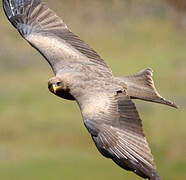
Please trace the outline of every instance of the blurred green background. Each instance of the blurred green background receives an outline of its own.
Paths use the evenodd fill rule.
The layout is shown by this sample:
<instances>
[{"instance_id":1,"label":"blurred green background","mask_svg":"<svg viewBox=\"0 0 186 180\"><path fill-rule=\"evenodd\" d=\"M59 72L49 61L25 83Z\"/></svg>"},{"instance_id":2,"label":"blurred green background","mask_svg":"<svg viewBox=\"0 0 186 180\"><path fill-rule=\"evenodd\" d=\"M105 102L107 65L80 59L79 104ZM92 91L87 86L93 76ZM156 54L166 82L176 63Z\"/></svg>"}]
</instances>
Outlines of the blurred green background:
<instances>
[{"instance_id":1,"label":"blurred green background","mask_svg":"<svg viewBox=\"0 0 186 180\"><path fill-rule=\"evenodd\" d=\"M139 101L135 101L143 122L144 129L156 163L162 179L171 180L186 180L186 63L186 32L183 20L185 16L184 11L180 14L179 9L175 8L166 1L140 0L61 0L45 0L51 8L61 16L73 32L78 35L95 49L112 69L115 76L132 74L150 66L154 71L154 81L161 95L175 102L180 106L178 110L161 105ZM72 180L117 179L138 180L142 179L132 173L122 170L111 161L101 156L98 152L83 124L79 109L75 102L67 101L54 96L47 90L47 82L53 75L49 66L42 56L27 43L20 36L5 17L1 4L0 11L0 132L0 179L5 180L58 180L67 179Z\"/></svg>"}]
</instances>

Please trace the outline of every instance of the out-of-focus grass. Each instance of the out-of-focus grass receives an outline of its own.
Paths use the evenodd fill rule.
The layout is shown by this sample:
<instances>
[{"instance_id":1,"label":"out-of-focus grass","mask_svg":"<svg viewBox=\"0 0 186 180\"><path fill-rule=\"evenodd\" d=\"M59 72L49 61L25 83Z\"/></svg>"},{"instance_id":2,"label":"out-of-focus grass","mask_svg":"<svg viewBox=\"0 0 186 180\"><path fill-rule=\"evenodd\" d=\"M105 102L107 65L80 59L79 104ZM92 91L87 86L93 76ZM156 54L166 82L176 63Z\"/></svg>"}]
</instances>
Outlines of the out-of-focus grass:
<instances>
[{"instance_id":1,"label":"out-of-focus grass","mask_svg":"<svg viewBox=\"0 0 186 180\"><path fill-rule=\"evenodd\" d=\"M1 19L0 30L1 37L0 52L0 80L1 84L0 89L0 179L7 180L18 180L33 179L38 180L83 179L121 179L136 180L140 178L133 174L118 168L115 164L101 156L97 151L88 133L83 125L79 109L76 103L60 99L49 93L47 86L48 79L53 76L49 67L42 57L25 42L20 37L7 21L1 10L0 15ZM185 81L186 75L186 33L178 30L172 24L169 19L157 17L132 18L121 20L116 23L110 23L96 24L96 18L93 23L86 21L86 26L84 26L84 20L70 22L71 28L74 31L93 47L105 60L110 66L116 76L131 74L141 70L146 67L151 67L154 71L154 78L157 88L162 95L177 102L181 109L177 110L164 106L143 102L135 101L141 116L147 138L152 150L159 172L163 179L173 180L186 178L186 130L185 132L186 123L185 119L186 115L186 85ZM67 17L71 15L68 9L64 9L65 14L60 13L60 8L57 10L59 15ZM108 16L103 12L104 18Z\"/></svg>"}]
</instances>

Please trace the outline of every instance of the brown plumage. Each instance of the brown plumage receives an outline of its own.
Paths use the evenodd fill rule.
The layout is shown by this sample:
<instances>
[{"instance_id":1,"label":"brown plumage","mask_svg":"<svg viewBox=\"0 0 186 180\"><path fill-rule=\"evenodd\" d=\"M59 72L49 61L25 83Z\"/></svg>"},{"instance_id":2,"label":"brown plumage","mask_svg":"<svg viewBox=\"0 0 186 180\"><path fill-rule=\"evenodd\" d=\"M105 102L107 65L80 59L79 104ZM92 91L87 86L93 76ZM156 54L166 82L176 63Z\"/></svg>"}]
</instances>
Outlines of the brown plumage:
<instances>
[{"instance_id":1,"label":"brown plumage","mask_svg":"<svg viewBox=\"0 0 186 180\"><path fill-rule=\"evenodd\" d=\"M149 67L136 75L121 77L114 77L111 71L106 64L96 52L70 31L64 23L53 11L48 8L46 4L40 2L40 0L3 0L3 4L4 10L8 18L13 25L26 40L44 56L52 68L56 76L50 79L48 83L48 87L51 92L60 97L71 100L76 100L81 110L85 126L91 135L96 146L102 155L113 160L117 164L124 169L132 171L142 177L152 180L159 180L161 179L157 173L153 158L142 128L142 122L134 104L131 99L135 98L158 103L164 104L175 107L175 104L164 99L159 95L154 86L152 78L152 71Z\"/></svg>"}]
</instances>

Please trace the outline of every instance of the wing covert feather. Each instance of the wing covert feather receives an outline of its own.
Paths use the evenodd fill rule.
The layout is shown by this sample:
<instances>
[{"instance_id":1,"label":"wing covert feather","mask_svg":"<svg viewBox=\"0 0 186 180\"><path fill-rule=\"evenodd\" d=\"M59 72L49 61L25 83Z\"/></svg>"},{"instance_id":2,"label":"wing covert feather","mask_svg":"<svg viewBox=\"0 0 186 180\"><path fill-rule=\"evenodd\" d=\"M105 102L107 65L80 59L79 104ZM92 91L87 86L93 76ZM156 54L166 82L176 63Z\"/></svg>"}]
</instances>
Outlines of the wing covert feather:
<instances>
[{"instance_id":1,"label":"wing covert feather","mask_svg":"<svg viewBox=\"0 0 186 180\"><path fill-rule=\"evenodd\" d=\"M63 20L57 16L55 12L49 9L47 5L39 0L3 0L3 5L5 13L8 18L12 24L26 40L44 56L51 66L54 72L56 73L65 65L69 63L77 62L91 64L95 66L103 66L106 72L111 75L111 71L101 57L90 47L77 36L72 33L67 27Z\"/></svg>"},{"instance_id":2,"label":"wing covert feather","mask_svg":"<svg viewBox=\"0 0 186 180\"><path fill-rule=\"evenodd\" d=\"M135 106L129 97L124 94L120 93L117 94L95 93L94 97L90 97L89 101L85 102L82 106L80 106L84 120L84 123L88 130L91 134L94 141L98 149L103 155L112 159L119 165L125 169L129 168L129 170L141 170L137 174L141 174L141 171L154 172L156 168L153 159L152 155L143 131L142 126L142 122L139 116ZM91 109L88 109L90 105ZM94 102L97 101L97 103Z\"/></svg>"}]
</instances>

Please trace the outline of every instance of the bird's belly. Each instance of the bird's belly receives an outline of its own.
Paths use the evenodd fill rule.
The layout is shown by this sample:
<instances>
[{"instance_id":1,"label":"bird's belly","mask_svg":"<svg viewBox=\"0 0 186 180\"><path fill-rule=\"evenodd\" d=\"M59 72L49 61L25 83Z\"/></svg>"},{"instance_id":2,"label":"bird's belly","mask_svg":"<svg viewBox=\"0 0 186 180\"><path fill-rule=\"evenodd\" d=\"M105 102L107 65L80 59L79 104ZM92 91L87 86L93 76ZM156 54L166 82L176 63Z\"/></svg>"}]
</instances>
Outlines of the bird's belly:
<instances>
[{"instance_id":1,"label":"bird's belly","mask_svg":"<svg viewBox=\"0 0 186 180\"><path fill-rule=\"evenodd\" d=\"M56 95L64 99L71 100L75 100L75 99L69 92L69 91L60 90L62 91L58 91L57 90Z\"/></svg>"}]
</instances>

